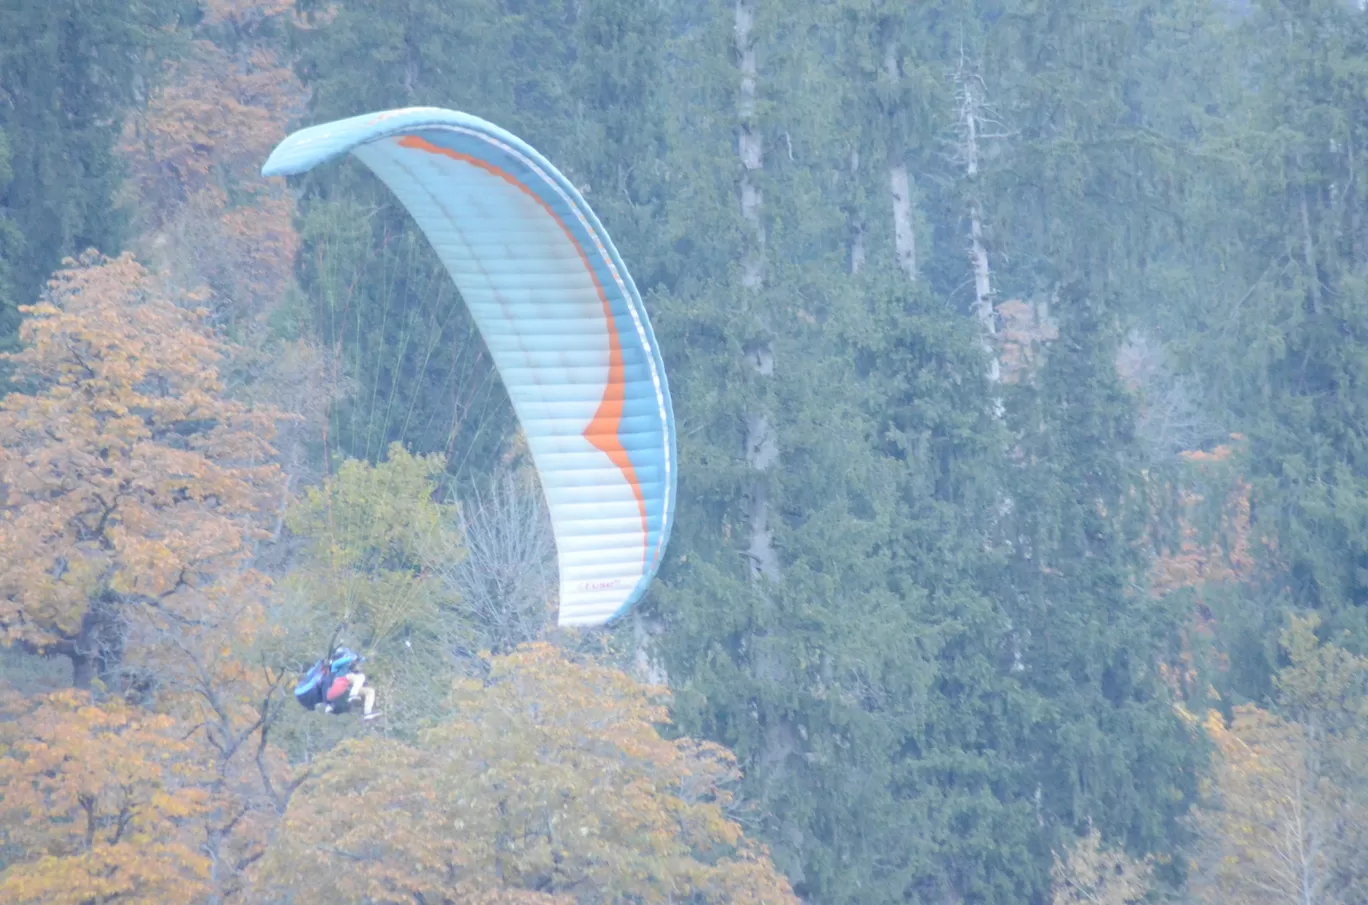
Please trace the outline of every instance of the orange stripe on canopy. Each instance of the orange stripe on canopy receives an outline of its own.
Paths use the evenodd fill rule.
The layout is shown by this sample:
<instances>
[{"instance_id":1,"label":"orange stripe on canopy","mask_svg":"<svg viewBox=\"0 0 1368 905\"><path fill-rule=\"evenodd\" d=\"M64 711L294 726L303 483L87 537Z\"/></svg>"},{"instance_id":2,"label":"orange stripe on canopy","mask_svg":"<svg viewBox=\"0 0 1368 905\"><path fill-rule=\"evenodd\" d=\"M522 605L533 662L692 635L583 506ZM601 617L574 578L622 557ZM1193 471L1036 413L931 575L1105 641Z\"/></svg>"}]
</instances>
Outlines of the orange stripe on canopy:
<instances>
[{"instance_id":1,"label":"orange stripe on canopy","mask_svg":"<svg viewBox=\"0 0 1368 905\"><path fill-rule=\"evenodd\" d=\"M474 166L506 181L534 200L556 223L576 250L592 280L604 311L609 342L609 374L601 401L594 416L583 432L583 436L596 448L605 454L621 471L631 487L637 502L642 524L643 564L648 556L647 543L649 536L645 499L633 465L619 435L625 402L625 366L620 337L606 293L586 253L559 215L534 191L514 175L484 160L436 145L418 136L410 135L397 139L401 147L447 157Z\"/></svg>"}]
</instances>

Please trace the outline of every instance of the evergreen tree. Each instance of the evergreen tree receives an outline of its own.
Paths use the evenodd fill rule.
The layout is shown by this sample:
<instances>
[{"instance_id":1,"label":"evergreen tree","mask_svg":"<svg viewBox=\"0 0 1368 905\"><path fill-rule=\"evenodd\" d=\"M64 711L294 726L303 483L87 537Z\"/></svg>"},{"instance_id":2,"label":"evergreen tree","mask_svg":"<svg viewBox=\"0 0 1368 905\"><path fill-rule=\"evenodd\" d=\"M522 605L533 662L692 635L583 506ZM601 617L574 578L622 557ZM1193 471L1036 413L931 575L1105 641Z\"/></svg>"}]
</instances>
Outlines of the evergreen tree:
<instances>
[{"instance_id":1,"label":"evergreen tree","mask_svg":"<svg viewBox=\"0 0 1368 905\"><path fill-rule=\"evenodd\" d=\"M0 12L0 175L0 348L12 345L20 319L17 306L34 302L63 258L94 247L112 254L120 249L122 219L113 202L120 178L111 149L120 132L121 107L145 98L151 51L163 42L157 29L171 21L176 5L168 0L139 0L135 2L57 0L53 2L7 3Z\"/></svg>"},{"instance_id":2,"label":"evergreen tree","mask_svg":"<svg viewBox=\"0 0 1368 905\"><path fill-rule=\"evenodd\" d=\"M997 592L1012 622L1012 671L1038 704L1018 754L1035 787L1016 790L1034 795L1046 845L1052 847L1092 823L1109 843L1122 843L1139 855L1182 851L1181 818L1195 795L1202 746L1174 712L1156 668L1177 644L1184 613L1148 593L1150 543L1146 533L1154 507L1153 452L1136 433L1136 403L1117 372L1122 347L1152 320L1146 309L1182 238L1175 212L1191 177L1188 125L1173 113L1190 110L1185 67L1172 65L1171 36L1180 43L1190 20L1179 6L1161 14L1151 3L1079 3L1007 5L983 32L983 89L1007 135L983 174L985 229L1002 291L1052 313L1059 331L1035 380L1022 381L1006 399L1007 420L1017 444L1006 490L1011 512L1002 520L1012 555ZM1034 895L1044 895L1047 877L1039 872L1031 880Z\"/></svg>"},{"instance_id":3,"label":"evergreen tree","mask_svg":"<svg viewBox=\"0 0 1368 905\"><path fill-rule=\"evenodd\" d=\"M1277 538L1270 582L1258 599L1268 616L1260 619L1268 635L1277 631L1279 606L1320 610L1327 630L1349 630L1348 648L1358 653L1368 649L1368 520L1368 460L1366 456L1368 361L1363 352L1368 301L1368 263L1359 178L1367 135L1364 86L1368 79L1368 14L1359 8L1332 2L1262 3L1241 26L1252 96L1238 124L1243 150L1245 196L1237 214L1237 234L1246 253L1239 277L1247 289L1237 297L1239 306L1211 312L1224 326L1213 335L1207 358L1240 430L1249 434L1256 532Z\"/></svg>"},{"instance_id":4,"label":"evergreen tree","mask_svg":"<svg viewBox=\"0 0 1368 905\"><path fill-rule=\"evenodd\" d=\"M1202 391L1211 416L1247 438L1247 467L1252 483L1252 531L1264 560L1258 585L1230 590L1216 598L1216 641L1231 657L1222 690L1236 701L1268 702L1279 663L1276 640L1287 609L1318 609L1326 631L1351 631L1346 647L1361 652L1368 643L1363 606L1368 545L1363 529L1364 484L1362 386L1365 379L1362 326L1365 301L1365 234L1359 178L1364 141L1365 13L1353 5L1330 2L1254 3L1226 22L1207 21L1188 54L1211 59L1207 116L1190 118L1203 166L1181 207L1187 255L1171 251L1165 290L1188 286L1184 304L1176 296L1161 307L1184 365Z\"/></svg>"},{"instance_id":5,"label":"evergreen tree","mask_svg":"<svg viewBox=\"0 0 1368 905\"><path fill-rule=\"evenodd\" d=\"M331 365L339 398L330 413L325 453L378 460L393 441L402 441L418 452L443 452L457 469L460 463L493 458L511 418L506 399L498 386L476 330L443 266L396 198L361 164L350 160L337 167L320 168L302 178L300 282L306 299L302 319L315 339L333 354ZM311 93L307 122L322 122L396 107L426 105L462 109L507 125L513 100L508 20L491 0L464 0L455 4L413 0L399 5L351 0L337 4L298 3L307 27L296 30L297 73Z\"/></svg>"},{"instance_id":6,"label":"evergreen tree","mask_svg":"<svg viewBox=\"0 0 1368 905\"><path fill-rule=\"evenodd\" d=\"M775 855L802 894L816 901L860 902L949 897L1005 902L1021 892L1019 860L1036 829L1024 781L1012 760L1028 701L1015 689L1003 662L1005 617L973 577L998 555L985 549L1000 446L972 325L910 279L899 246L891 176L877 149L890 140L875 85L833 81L813 30L830 23L828 10L716 3L699 9L675 47L698 78L673 80L670 172L682 172L666 206L671 232L689 252L674 259L669 293L659 297L658 334L668 350L681 425L681 506L674 543L685 552L665 574L658 597L667 627L663 645L683 725L733 745L743 761L747 796L765 815ZM871 150L879 178L850 174L851 143ZM933 144L931 135L898 133L898 142ZM860 228L869 236L863 264L855 250ZM840 62L859 68L861 48ZM751 28L740 42L736 22Z\"/></svg>"},{"instance_id":7,"label":"evergreen tree","mask_svg":"<svg viewBox=\"0 0 1368 905\"><path fill-rule=\"evenodd\" d=\"M1023 387L1012 420L1020 438L1020 462L1011 479L1013 556L1001 592L1020 642L1011 668L1038 704L1020 755L1034 777L1039 819L1070 834L1090 823L1104 834L1142 853L1170 853L1182 847L1181 818L1195 795L1201 746L1175 713L1156 666L1176 644L1181 617L1172 598L1152 599L1145 579L1149 563L1146 533L1151 510L1131 400L1114 368L1120 322L1113 297L1092 295L1076 284L1065 287L1059 303L1061 337L1050 349L1036 387Z\"/></svg>"}]
</instances>

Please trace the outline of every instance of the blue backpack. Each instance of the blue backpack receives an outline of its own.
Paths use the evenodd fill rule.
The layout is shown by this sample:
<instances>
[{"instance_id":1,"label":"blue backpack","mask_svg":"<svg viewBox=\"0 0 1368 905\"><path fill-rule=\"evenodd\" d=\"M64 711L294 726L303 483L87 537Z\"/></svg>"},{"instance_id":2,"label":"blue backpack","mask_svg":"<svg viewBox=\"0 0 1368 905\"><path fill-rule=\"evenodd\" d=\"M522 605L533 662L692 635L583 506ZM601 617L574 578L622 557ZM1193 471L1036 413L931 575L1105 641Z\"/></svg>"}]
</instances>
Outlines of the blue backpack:
<instances>
[{"instance_id":1,"label":"blue backpack","mask_svg":"<svg viewBox=\"0 0 1368 905\"><path fill-rule=\"evenodd\" d=\"M295 687L294 694L298 702L306 709L312 711L316 705L324 702L326 692L332 673L327 663L323 660L318 660Z\"/></svg>"}]
</instances>

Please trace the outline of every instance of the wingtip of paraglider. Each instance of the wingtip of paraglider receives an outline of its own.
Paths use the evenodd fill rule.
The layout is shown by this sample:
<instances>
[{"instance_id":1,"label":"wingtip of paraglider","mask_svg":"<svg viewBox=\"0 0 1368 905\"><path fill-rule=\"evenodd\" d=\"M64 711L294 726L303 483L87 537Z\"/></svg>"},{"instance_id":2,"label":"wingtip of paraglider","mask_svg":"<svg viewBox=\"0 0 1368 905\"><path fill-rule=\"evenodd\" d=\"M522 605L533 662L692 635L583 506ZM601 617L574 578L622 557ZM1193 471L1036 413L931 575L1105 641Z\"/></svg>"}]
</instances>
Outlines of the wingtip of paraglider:
<instances>
[{"instance_id":1,"label":"wingtip of paraglider","mask_svg":"<svg viewBox=\"0 0 1368 905\"><path fill-rule=\"evenodd\" d=\"M268 158L261 171L264 177L297 175L348 152L357 145L428 123L477 123L491 130L500 131L498 127L470 115L437 107L409 107L363 114L339 120L317 124L292 133L277 145Z\"/></svg>"},{"instance_id":2,"label":"wingtip of paraglider","mask_svg":"<svg viewBox=\"0 0 1368 905\"><path fill-rule=\"evenodd\" d=\"M280 177L297 175L310 169L320 161L313 159L301 159L299 142L292 141L299 133L288 138L274 149L263 166L261 172L262 177Z\"/></svg>"},{"instance_id":3,"label":"wingtip of paraglider","mask_svg":"<svg viewBox=\"0 0 1368 905\"><path fill-rule=\"evenodd\" d=\"M318 165L348 152L358 141L351 126L360 116L347 120L324 123L302 129L289 135L274 148L262 168L263 177L298 175L311 169Z\"/></svg>"},{"instance_id":4,"label":"wingtip of paraglider","mask_svg":"<svg viewBox=\"0 0 1368 905\"><path fill-rule=\"evenodd\" d=\"M310 147L313 143L305 130L294 134L277 145L261 167L261 176L296 176L309 171L325 160L337 156L338 152L330 153L325 149Z\"/></svg>"},{"instance_id":5,"label":"wingtip of paraglider","mask_svg":"<svg viewBox=\"0 0 1368 905\"><path fill-rule=\"evenodd\" d=\"M281 166L272 166L269 160L263 167L260 174L264 177L272 177L296 175L297 171Z\"/></svg>"}]
</instances>

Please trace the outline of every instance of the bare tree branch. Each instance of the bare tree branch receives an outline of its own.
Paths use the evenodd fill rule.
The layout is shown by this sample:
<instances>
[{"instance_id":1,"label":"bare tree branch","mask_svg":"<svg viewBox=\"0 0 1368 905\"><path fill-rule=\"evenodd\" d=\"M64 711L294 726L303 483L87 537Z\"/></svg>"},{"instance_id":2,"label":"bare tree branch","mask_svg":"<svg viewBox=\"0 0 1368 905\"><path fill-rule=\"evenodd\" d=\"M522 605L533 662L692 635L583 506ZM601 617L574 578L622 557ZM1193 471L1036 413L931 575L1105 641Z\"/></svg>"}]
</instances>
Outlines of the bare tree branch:
<instances>
[{"instance_id":1,"label":"bare tree branch","mask_svg":"<svg viewBox=\"0 0 1368 905\"><path fill-rule=\"evenodd\" d=\"M497 476L488 490L463 503L458 513L459 540L439 536L425 557L432 572L461 597L461 609L474 620L479 635L478 646L494 651L508 650L524 642L540 637L548 623L556 585L555 542L542 496L530 475L506 473Z\"/></svg>"}]
</instances>

